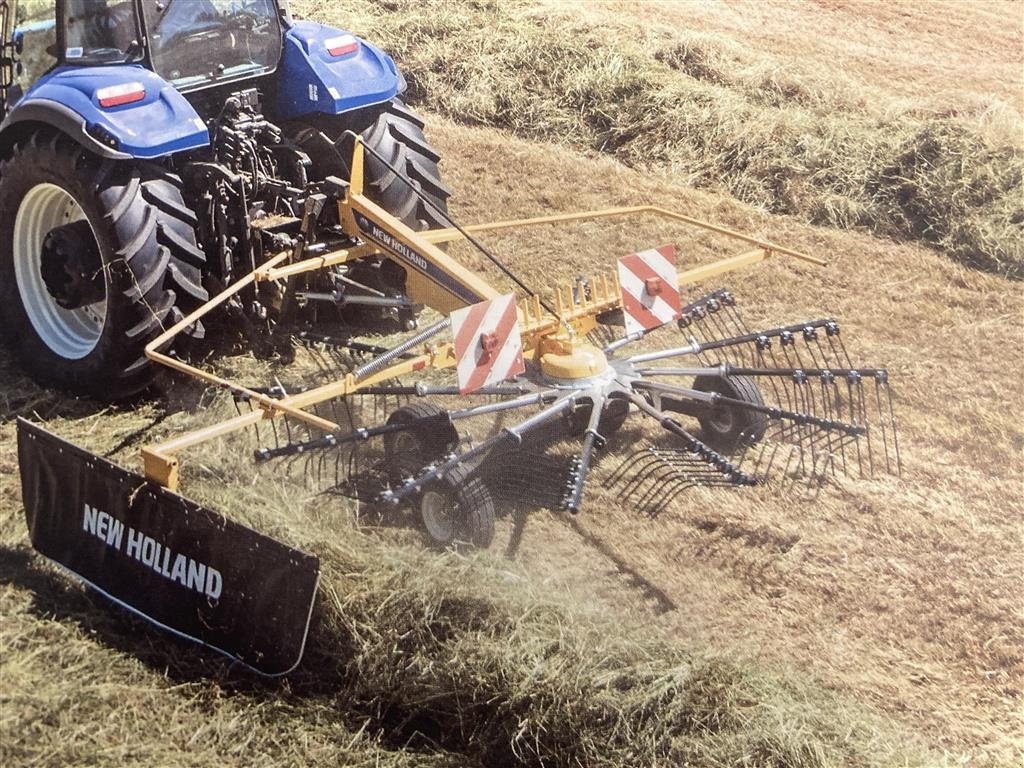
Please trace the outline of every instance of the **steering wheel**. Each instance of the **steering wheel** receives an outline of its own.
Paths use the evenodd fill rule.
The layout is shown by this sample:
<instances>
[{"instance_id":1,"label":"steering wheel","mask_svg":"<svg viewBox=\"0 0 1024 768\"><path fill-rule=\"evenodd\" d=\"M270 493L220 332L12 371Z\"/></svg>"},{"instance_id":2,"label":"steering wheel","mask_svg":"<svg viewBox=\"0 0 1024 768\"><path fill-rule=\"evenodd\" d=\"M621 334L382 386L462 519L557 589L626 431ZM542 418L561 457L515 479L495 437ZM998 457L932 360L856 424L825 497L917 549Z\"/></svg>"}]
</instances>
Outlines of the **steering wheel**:
<instances>
[{"instance_id":1,"label":"steering wheel","mask_svg":"<svg viewBox=\"0 0 1024 768\"><path fill-rule=\"evenodd\" d=\"M231 28L236 28L251 34L259 34L269 26L270 20L264 15L248 9L244 5L242 8L229 14L225 14L223 18L225 25Z\"/></svg>"}]
</instances>

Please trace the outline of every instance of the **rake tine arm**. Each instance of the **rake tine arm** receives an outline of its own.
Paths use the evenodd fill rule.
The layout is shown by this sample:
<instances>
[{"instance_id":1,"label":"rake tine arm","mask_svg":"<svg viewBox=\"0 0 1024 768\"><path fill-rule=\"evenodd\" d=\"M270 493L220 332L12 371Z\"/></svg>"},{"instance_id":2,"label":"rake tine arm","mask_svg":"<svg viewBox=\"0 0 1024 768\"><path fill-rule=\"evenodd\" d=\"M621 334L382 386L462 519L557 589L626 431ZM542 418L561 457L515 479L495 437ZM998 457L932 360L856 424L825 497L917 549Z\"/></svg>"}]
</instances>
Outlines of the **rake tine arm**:
<instances>
[{"instance_id":1,"label":"rake tine arm","mask_svg":"<svg viewBox=\"0 0 1024 768\"><path fill-rule=\"evenodd\" d=\"M565 509L573 514L578 513L591 464L593 451L599 435L597 431L606 397L601 395L593 398L593 402L581 452L574 458L564 504Z\"/></svg>"},{"instance_id":2,"label":"rake tine arm","mask_svg":"<svg viewBox=\"0 0 1024 768\"><path fill-rule=\"evenodd\" d=\"M637 341L645 337L649 331L638 331L616 340L601 349L607 355L627 345Z\"/></svg>"},{"instance_id":3,"label":"rake tine arm","mask_svg":"<svg viewBox=\"0 0 1024 768\"><path fill-rule=\"evenodd\" d=\"M722 339L709 340L699 344L699 352L704 352L734 346L739 344L756 343L760 340L773 338L788 339L792 338L794 333L802 333L807 328L823 328L836 322L831 319L819 319L813 321L785 326L747 333Z\"/></svg>"},{"instance_id":4,"label":"rake tine arm","mask_svg":"<svg viewBox=\"0 0 1024 768\"><path fill-rule=\"evenodd\" d=\"M356 394L363 395L385 395L426 397L431 396L463 396L458 387L452 386L431 386L420 383L415 385L407 386L372 386L359 389ZM481 388L474 391L473 394L479 396L514 396L527 394L533 391L531 387L524 385L507 384Z\"/></svg>"},{"instance_id":5,"label":"rake tine arm","mask_svg":"<svg viewBox=\"0 0 1024 768\"><path fill-rule=\"evenodd\" d=\"M557 390L545 390L540 392L528 394L511 400L488 403L456 411L450 412L450 419L455 420L470 418L476 416L518 409L532 405L545 405L556 399L559 394Z\"/></svg>"},{"instance_id":6,"label":"rake tine arm","mask_svg":"<svg viewBox=\"0 0 1024 768\"><path fill-rule=\"evenodd\" d=\"M356 429L350 433L339 435L332 432L320 438L299 442L290 442L281 447L257 449L255 456L257 461L264 461L282 456L299 454L318 449L325 449L356 442L363 442L375 437L416 428L425 423L434 421L438 417L430 416L396 424L387 424L374 427ZM558 393L554 390L548 390L511 400L486 404L467 409L448 413L449 421L468 418L480 415L525 407L550 402ZM359 394L366 394L366 390L361 390Z\"/></svg>"},{"instance_id":7,"label":"rake tine arm","mask_svg":"<svg viewBox=\"0 0 1024 768\"><path fill-rule=\"evenodd\" d=\"M885 369L864 368L860 369L838 368L831 369L825 368L765 368L757 367L747 368L727 365L724 375L737 375L755 377L777 377L790 378L800 375L810 378L815 378L828 380L832 377L847 377L855 374L864 377L873 377L886 373Z\"/></svg>"},{"instance_id":8,"label":"rake tine arm","mask_svg":"<svg viewBox=\"0 0 1024 768\"><path fill-rule=\"evenodd\" d=\"M719 376L725 376L732 375L734 370L730 364L723 363L716 366L695 367L681 368L640 368L635 370L635 373L641 376L661 376L684 377L695 377L704 375Z\"/></svg>"},{"instance_id":9,"label":"rake tine arm","mask_svg":"<svg viewBox=\"0 0 1024 768\"><path fill-rule=\"evenodd\" d=\"M401 424L384 425L367 428L360 428L350 433L339 435L331 433L320 438L297 442L288 442L279 447L257 449L254 453L254 457L257 463L284 456L290 456L321 449L326 449L357 442L363 442L378 436L406 430L415 425L415 421Z\"/></svg>"},{"instance_id":10,"label":"rake tine arm","mask_svg":"<svg viewBox=\"0 0 1024 768\"><path fill-rule=\"evenodd\" d=\"M702 349L700 344L695 342L686 346L671 348L670 349L636 355L627 359L629 363L633 364L689 355L693 355L699 353Z\"/></svg>"},{"instance_id":11,"label":"rake tine arm","mask_svg":"<svg viewBox=\"0 0 1024 768\"><path fill-rule=\"evenodd\" d=\"M798 425L819 427L824 430L832 430L844 432L851 435L865 434L866 430L859 426L822 418L803 413L794 412L771 406L764 406L725 396L715 392L706 392L667 385L657 382L639 380L632 383L635 388L662 392L714 405L726 405L762 413L770 418L790 421ZM634 395L630 398L635 402L639 400L647 405L643 398ZM650 409L656 413L661 413L655 409Z\"/></svg>"},{"instance_id":12,"label":"rake tine arm","mask_svg":"<svg viewBox=\"0 0 1024 768\"><path fill-rule=\"evenodd\" d=\"M731 293L726 288L720 288L682 307L681 312L681 316L687 316L697 309L706 307L709 302L716 301L727 306L733 304L735 300Z\"/></svg>"}]
</instances>

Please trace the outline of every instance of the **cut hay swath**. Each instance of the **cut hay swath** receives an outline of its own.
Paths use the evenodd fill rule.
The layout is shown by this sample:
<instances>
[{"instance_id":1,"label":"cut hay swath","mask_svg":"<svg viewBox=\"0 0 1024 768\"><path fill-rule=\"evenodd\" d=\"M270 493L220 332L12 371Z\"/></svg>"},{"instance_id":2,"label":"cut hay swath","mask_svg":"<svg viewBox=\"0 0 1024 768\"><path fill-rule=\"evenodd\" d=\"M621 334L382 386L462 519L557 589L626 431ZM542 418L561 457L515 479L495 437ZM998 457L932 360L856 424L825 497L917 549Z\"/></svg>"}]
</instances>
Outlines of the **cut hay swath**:
<instances>
[{"instance_id":1,"label":"cut hay swath","mask_svg":"<svg viewBox=\"0 0 1024 768\"><path fill-rule=\"evenodd\" d=\"M606 478L625 500L653 514L691 485L747 486L776 479L813 488L835 475L869 475L878 468L898 473L900 464L886 370L855 367L847 355L836 320L827 318L756 331L744 326L732 294L720 289L682 308L678 288L780 255L819 265L820 259L654 206L639 206L415 232L362 195L363 146L356 136L350 184L332 179L325 185L347 238L346 246L310 256L303 244L316 241L316 217L306 217L304 236L159 336L145 350L151 360L235 395L237 416L143 449L144 476L126 472L22 421L19 428L23 490L33 544L38 550L128 608L172 631L207 645L266 675L284 675L300 662L319 572L317 560L188 501L177 494L181 456L207 442L254 431L257 462L308 460L334 490L386 508L412 506L434 544L488 546L494 531L496 476L530 474L535 491L547 490L548 505L576 514L601 449L632 413L661 429L658 437L640 445ZM286 307L319 272L369 254L391 259L406 269L409 296L439 313L442 318L383 351L351 339L321 337L321 343L352 356L352 363L330 381L314 386L249 385L228 380L165 352L173 339L216 308L257 284L279 287ZM659 216L745 243L749 251L678 274L671 246L641 252L625 258L619 269L577 280L542 299L476 240L474 233L636 215ZM521 295L504 295L437 246L466 239L516 283ZM671 344L657 350L647 341L655 333L676 334ZM389 414L362 405L365 398L392 404ZM550 451L572 445L567 463ZM354 359L372 349L369 361Z\"/></svg>"}]
</instances>

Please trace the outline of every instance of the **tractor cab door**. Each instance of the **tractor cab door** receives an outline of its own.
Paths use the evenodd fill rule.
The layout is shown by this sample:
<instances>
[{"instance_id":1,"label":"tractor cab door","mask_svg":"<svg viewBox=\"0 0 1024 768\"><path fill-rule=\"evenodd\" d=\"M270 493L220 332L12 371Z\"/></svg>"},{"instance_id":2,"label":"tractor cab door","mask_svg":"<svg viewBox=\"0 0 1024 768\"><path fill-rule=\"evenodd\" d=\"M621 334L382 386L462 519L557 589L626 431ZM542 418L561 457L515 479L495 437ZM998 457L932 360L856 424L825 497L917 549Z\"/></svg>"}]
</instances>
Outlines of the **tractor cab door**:
<instances>
[{"instance_id":1,"label":"tractor cab door","mask_svg":"<svg viewBox=\"0 0 1024 768\"><path fill-rule=\"evenodd\" d=\"M56 7L54 0L0 0L0 11L4 45L0 67L0 90L3 100L3 112L9 111L35 82L58 63Z\"/></svg>"},{"instance_id":2,"label":"tractor cab door","mask_svg":"<svg viewBox=\"0 0 1024 768\"><path fill-rule=\"evenodd\" d=\"M7 106L7 92L13 80L14 56L14 44L11 38L11 7L8 0L0 0L0 122L6 116Z\"/></svg>"}]
</instances>

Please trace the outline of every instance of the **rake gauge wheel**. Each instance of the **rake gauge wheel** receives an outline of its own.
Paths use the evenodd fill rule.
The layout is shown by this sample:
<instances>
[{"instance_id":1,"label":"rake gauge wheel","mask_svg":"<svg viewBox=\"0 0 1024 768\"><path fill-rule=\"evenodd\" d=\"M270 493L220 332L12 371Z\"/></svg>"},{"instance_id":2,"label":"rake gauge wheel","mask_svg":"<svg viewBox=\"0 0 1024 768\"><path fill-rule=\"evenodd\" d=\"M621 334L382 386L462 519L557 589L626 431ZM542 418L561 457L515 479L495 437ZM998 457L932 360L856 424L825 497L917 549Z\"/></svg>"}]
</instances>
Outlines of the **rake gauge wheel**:
<instances>
[{"instance_id":1,"label":"rake gauge wheel","mask_svg":"<svg viewBox=\"0 0 1024 768\"><path fill-rule=\"evenodd\" d=\"M468 468L460 466L452 470L445 476L429 483L416 500L423 528L432 545L444 548L455 546L470 546L481 549L489 547L494 537L495 508L492 496L486 485L480 478L472 476Z\"/></svg>"},{"instance_id":2,"label":"rake gauge wheel","mask_svg":"<svg viewBox=\"0 0 1024 768\"><path fill-rule=\"evenodd\" d=\"M403 406L392 413L386 424L413 424L408 429L386 434L384 440L385 461L392 479L398 481L417 473L429 463L444 456L458 441L458 434L444 410L430 403L416 402Z\"/></svg>"},{"instance_id":3,"label":"rake gauge wheel","mask_svg":"<svg viewBox=\"0 0 1024 768\"><path fill-rule=\"evenodd\" d=\"M764 413L732 405L717 405L701 410L697 417L701 426L703 442L720 453L729 453L761 441L767 429L768 419ZM693 387L697 391L718 393L726 397L758 406L764 406L764 401L759 388L753 379L743 376L698 376L695 380Z\"/></svg>"}]
</instances>

